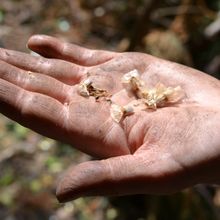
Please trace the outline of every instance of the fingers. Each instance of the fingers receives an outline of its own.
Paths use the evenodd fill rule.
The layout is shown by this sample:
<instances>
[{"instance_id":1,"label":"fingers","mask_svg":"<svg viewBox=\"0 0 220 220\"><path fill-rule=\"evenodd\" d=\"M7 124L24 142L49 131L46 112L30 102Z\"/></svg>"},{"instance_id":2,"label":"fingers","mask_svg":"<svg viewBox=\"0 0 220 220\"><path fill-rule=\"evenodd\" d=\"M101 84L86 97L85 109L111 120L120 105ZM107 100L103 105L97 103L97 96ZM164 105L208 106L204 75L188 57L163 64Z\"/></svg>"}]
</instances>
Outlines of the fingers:
<instances>
[{"instance_id":1,"label":"fingers","mask_svg":"<svg viewBox=\"0 0 220 220\"><path fill-rule=\"evenodd\" d=\"M2 79L18 86L26 90L33 92L41 93L54 98L56 99L62 103L68 102L69 100L70 95L69 95L73 89L74 88L69 86L65 84L64 84L57 80L46 75L36 73L20 69L16 67L2 61L0 61L0 79Z\"/></svg>"},{"instance_id":2,"label":"fingers","mask_svg":"<svg viewBox=\"0 0 220 220\"><path fill-rule=\"evenodd\" d=\"M86 73L87 72L86 68L72 63L61 60L52 59L48 59L41 57L35 57L28 54L23 53L19 52L0 48L0 60L1 60L10 64L18 67L22 69L40 73L48 75L61 81L68 84L72 85L78 83Z\"/></svg>"},{"instance_id":3,"label":"fingers","mask_svg":"<svg viewBox=\"0 0 220 220\"><path fill-rule=\"evenodd\" d=\"M154 155L146 155L141 156L129 155L112 158L100 161L94 161L83 163L75 167L71 167L58 182L56 194L59 201L64 202L83 196L117 195L138 194L152 194L169 193L184 187L183 175L180 175L182 171L180 167L173 161L162 157L158 160Z\"/></svg>"},{"instance_id":4,"label":"fingers","mask_svg":"<svg viewBox=\"0 0 220 220\"><path fill-rule=\"evenodd\" d=\"M1 111L5 116L10 118L25 126L30 128L41 134L46 135L49 137L56 139L58 136L60 141L64 135L60 131L56 128L60 126L65 127L64 123L66 119L66 115L65 106L56 100L48 96L37 93L27 91L11 83L4 80L0 79L0 107Z\"/></svg>"},{"instance_id":5,"label":"fingers","mask_svg":"<svg viewBox=\"0 0 220 220\"><path fill-rule=\"evenodd\" d=\"M87 49L76 45L63 42L60 40L56 38L43 35L35 35L30 38L28 42L28 47L32 50L40 54L45 57L52 58L56 58L68 61L70 61L77 64L85 66L92 66L96 65L101 64L110 60L115 57L117 53L105 51Z\"/></svg>"}]
</instances>

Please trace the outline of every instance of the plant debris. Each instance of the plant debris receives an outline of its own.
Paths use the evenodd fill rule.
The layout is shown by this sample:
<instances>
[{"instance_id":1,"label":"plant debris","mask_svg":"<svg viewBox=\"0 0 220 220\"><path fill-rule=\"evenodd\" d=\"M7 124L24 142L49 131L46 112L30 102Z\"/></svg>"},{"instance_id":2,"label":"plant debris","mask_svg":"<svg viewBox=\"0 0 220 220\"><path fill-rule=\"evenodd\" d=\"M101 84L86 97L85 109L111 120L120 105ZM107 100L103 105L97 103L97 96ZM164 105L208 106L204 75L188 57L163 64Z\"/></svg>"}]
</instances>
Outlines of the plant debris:
<instances>
[{"instance_id":1,"label":"plant debris","mask_svg":"<svg viewBox=\"0 0 220 220\"><path fill-rule=\"evenodd\" d=\"M123 117L130 115L134 113L134 111L133 107L128 105L129 106L121 106L116 104L112 104L110 110L110 114L112 118L115 122L119 123Z\"/></svg>"},{"instance_id":2,"label":"plant debris","mask_svg":"<svg viewBox=\"0 0 220 220\"><path fill-rule=\"evenodd\" d=\"M80 84L78 90L79 94L85 97L89 97L91 96L95 97L96 101L97 100L102 97L106 97L106 98L111 96L107 91L107 90L102 89L95 87L90 79L87 79L85 80L81 83Z\"/></svg>"},{"instance_id":3,"label":"plant debris","mask_svg":"<svg viewBox=\"0 0 220 220\"><path fill-rule=\"evenodd\" d=\"M155 88L148 90L146 98L145 97L144 101L148 108L152 108L155 109L158 107L162 107L173 103L173 104L180 101L184 96L184 93L180 86L174 87L166 87L162 84L160 83L156 85ZM146 93L145 91L144 94Z\"/></svg>"},{"instance_id":4,"label":"plant debris","mask_svg":"<svg viewBox=\"0 0 220 220\"><path fill-rule=\"evenodd\" d=\"M168 105L172 103L175 103L179 101L184 97L184 93L180 86L174 87L167 87L162 84L163 83L158 83L154 88L148 89L143 80L140 79L140 75L136 69L125 74L122 78L122 83L129 94L133 94L136 98L137 99L141 99L143 103L147 104L146 105L146 108L150 108L157 109L157 107L162 107Z\"/></svg>"},{"instance_id":5,"label":"plant debris","mask_svg":"<svg viewBox=\"0 0 220 220\"><path fill-rule=\"evenodd\" d=\"M167 101L165 102L173 103L178 101L182 98L184 94L183 91L180 86L174 87L165 87L163 84L159 83L153 88L152 89L148 89L144 81L140 79L140 75L136 69L125 74L122 78L122 83L129 94L133 94L138 99L145 99L146 103L150 106L155 106L156 109L158 103L159 107L160 106L162 102Z\"/></svg>"},{"instance_id":6,"label":"plant debris","mask_svg":"<svg viewBox=\"0 0 220 220\"><path fill-rule=\"evenodd\" d=\"M111 116L113 120L119 123L123 117L127 116L136 112L145 110L150 109L155 109L179 102L185 95L183 91L180 86L174 87L167 87L161 83L158 83L155 87L150 89L146 86L144 81L141 80L139 72L135 69L125 74L122 78L122 83L125 88L130 96L134 96L135 100L125 107L114 104L111 105Z\"/></svg>"},{"instance_id":7,"label":"plant debris","mask_svg":"<svg viewBox=\"0 0 220 220\"><path fill-rule=\"evenodd\" d=\"M125 74L124 75L122 78L122 83L125 88L128 92L130 96L136 95L135 96L138 98L144 98L145 83L140 78L140 76L137 70L135 69Z\"/></svg>"},{"instance_id":8,"label":"plant debris","mask_svg":"<svg viewBox=\"0 0 220 220\"><path fill-rule=\"evenodd\" d=\"M174 104L180 101L185 95L183 91L180 86L174 87L167 87L161 83L159 83L154 87L150 89L146 86L144 81L141 78L138 70L135 69L123 75L122 79L122 83L124 87L130 96L136 98L126 106L121 106L111 102L110 114L113 120L118 123L125 117L139 111L150 109L155 109L167 106L171 104ZM105 97L106 99L111 101L111 96L107 90L98 88L94 86L93 82L89 78L80 83L78 90L79 94L85 97L93 96L97 100L102 97Z\"/></svg>"}]
</instances>

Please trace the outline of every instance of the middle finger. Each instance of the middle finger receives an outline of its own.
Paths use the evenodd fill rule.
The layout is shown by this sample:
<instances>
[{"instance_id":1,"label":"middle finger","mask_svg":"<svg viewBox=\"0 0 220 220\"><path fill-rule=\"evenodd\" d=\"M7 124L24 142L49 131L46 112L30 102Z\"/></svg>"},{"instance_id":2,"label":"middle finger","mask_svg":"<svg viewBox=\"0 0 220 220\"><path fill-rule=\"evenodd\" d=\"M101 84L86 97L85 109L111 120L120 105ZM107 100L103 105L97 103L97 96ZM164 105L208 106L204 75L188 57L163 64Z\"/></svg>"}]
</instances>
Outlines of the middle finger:
<instances>
[{"instance_id":1,"label":"middle finger","mask_svg":"<svg viewBox=\"0 0 220 220\"><path fill-rule=\"evenodd\" d=\"M11 65L7 63L0 60L0 79L6 80L7 81L15 85L32 92L35 92L50 96L56 99L61 103L68 102L71 96L71 92L73 92L74 87L65 84L49 76L24 70Z\"/></svg>"}]
</instances>

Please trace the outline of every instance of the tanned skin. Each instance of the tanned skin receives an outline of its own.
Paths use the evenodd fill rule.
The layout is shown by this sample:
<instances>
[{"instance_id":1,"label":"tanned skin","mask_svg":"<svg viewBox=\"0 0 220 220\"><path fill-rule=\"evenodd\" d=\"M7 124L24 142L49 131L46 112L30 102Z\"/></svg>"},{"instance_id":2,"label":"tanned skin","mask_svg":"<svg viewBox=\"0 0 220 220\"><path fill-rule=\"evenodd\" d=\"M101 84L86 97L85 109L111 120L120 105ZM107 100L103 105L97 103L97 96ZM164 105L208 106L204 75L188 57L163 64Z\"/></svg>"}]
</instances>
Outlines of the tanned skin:
<instances>
[{"instance_id":1,"label":"tanned skin","mask_svg":"<svg viewBox=\"0 0 220 220\"><path fill-rule=\"evenodd\" d=\"M218 80L197 70L161 59L142 53L127 52L121 53L88 49L64 42L52 37L39 35L29 38L28 47L42 56L36 57L23 53L0 48L0 113L43 135L72 145L79 150L96 157L101 160L89 161L69 168L58 182L57 189L57 197L62 202L71 200L82 196L99 195L156 194L172 193L200 183L219 183L220 177L218 169L220 164L220 84ZM123 119L120 123L116 123L110 116L110 103L104 100L97 101L92 97L86 98L80 95L77 90L79 82L89 77L99 88L105 89L112 94L112 100L119 105L124 105L132 101L121 84L121 76L135 68L141 73L141 77L149 87L154 86L159 82L167 86L181 86L185 93L185 97L180 103L155 110L138 112Z\"/></svg>"}]
</instances>

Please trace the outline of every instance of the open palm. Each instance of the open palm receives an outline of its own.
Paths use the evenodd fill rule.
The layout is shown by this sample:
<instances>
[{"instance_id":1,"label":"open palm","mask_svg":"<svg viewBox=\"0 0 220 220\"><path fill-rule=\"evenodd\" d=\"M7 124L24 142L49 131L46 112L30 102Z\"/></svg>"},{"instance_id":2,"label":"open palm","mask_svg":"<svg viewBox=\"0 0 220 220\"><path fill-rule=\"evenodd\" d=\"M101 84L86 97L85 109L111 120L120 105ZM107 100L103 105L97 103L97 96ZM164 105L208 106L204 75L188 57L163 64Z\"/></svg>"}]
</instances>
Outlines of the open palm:
<instances>
[{"instance_id":1,"label":"open palm","mask_svg":"<svg viewBox=\"0 0 220 220\"><path fill-rule=\"evenodd\" d=\"M118 53L103 51L90 50L70 44L64 43L54 38L43 36L35 36L30 39L29 47L46 58L30 56L22 53L0 49L0 111L10 118L46 136L71 144L78 149L96 157L109 159L84 163L69 169L58 184L57 195L61 202L84 195L130 194L137 193L164 193L176 191L200 182L211 181L209 175L204 175L204 171L219 160L220 154L218 129L220 96L220 86L219 81L193 69L140 53ZM78 83L89 77L97 87L105 89L112 94L112 99L116 104L124 105L130 102L132 98L128 96L121 84L121 76L134 69L140 70L141 77L150 88L160 82L167 86L181 86L185 92L185 99L177 105L157 109L156 111L140 111L126 118L120 123L114 122L110 116L110 103L104 100L96 101L93 97L85 98L78 94Z\"/></svg>"}]
</instances>

